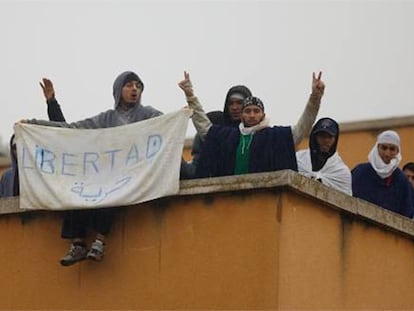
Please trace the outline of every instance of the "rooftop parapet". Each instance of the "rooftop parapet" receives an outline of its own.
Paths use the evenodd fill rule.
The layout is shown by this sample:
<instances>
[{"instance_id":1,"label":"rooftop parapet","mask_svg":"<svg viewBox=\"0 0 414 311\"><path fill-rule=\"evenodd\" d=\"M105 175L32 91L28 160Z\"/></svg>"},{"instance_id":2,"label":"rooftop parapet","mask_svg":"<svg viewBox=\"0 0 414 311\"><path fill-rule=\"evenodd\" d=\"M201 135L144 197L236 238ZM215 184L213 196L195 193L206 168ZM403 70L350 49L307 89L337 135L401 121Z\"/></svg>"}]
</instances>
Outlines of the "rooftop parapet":
<instances>
[{"instance_id":1,"label":"rooftop parapet","mask_svg":"<svg viewBox=\"0 0 414 311\"><path fill-rule=\"evenodd\" d=\"M336 190L328 187L317 181L305 177L291 170L284 170L275 172L251 174L181 181L180 186L180 190L177 196L184 196L210 194L221 192L227 192L248 191L273 188L275 191L287 189L296 193L313 198L321 202L322 204L345 213L350 216L373 223L384 228L395 231L408 237L414 240L414 222L410 219L385 209L363 200L355 198ZM27 212L19 208L19 202L18 197L0 199L0 215Z\"/></svg>"}]
</instances>

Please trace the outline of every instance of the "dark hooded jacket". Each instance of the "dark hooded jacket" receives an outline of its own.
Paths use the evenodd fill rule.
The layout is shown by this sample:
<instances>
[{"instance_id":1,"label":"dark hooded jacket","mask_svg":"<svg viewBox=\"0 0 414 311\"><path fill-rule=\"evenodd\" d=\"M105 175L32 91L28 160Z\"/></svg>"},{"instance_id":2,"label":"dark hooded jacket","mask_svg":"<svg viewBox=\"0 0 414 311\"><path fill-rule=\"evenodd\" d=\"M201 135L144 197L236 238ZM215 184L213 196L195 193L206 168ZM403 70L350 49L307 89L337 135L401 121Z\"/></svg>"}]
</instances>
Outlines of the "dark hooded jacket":
<instances>
[{"instance_id":1,"label":"dark hooded jacket","mask_svg":"<svg viewBox=\"0 0 414 311\"><path fill-rule=\"evenodd\" d=\"M214 111L207 113L208 117L213 124L226 126L237 127L241 121L238 120L236 121L232 119L230 115L229 110L230 99L233 94L240 94L246 98L252 95L251 91L245 86L241 85L237 85L230 88L227 93L226 96L223 111ZM196 134L193 141L192 152L192 161L190 164L190 172L191 178L195 178L195 174L199 161L199 159L203 143L199 135Z\"/></svg>"},{"instance_id":2,"label":"dark hooded jacket","mask_svg":"<svg viewBox=\"0 0 414 311\"><path fill-rule=\"evenodd\" d=\"M339 127L336 121L330 118L320 118L317 122L313 127L311 132L309 141L310 153L312 165L312 171L319 171L326 163L329 158L335 154L337 147L339 136ZM331 148L328 153L322 152L320 150L318 142L317 144L316 134L320 132L327 132L334 136L335 136L335 142Z\"/></svg>"},{"instance_id":3,"label":"dark hooded jacket","mask_svg":"<svg viewBox=\"0 0 414 311\"><path fill-rule=\"evenodd\" d=\"M335 120L328 118L322 118L316 122L311 131L309 142L309 148L304 150L299 150L296 154L299 173L309 178L320 181L322 183L332 188L352 196L351 174L350 170L341 158L336 150L339 136L339 126ZM326 132L335 137L334 143L328 152L321 152L320 147L317 141L317 136L318 132Z\"/></svg>"},{"instance_id":4,"label":"dark hooded jacket","mask_svg":"<svg viewBox=\"0 0 414 311\"><path fill-rule=\"evenodd\" d=\"M10 197L19 195L19 187L18 172L17 159L13 151L14 137L14 133L10 140L10 149L11 167L4 172L1 178L0 183L0 197Z\"/></svg>"}]
</instances>

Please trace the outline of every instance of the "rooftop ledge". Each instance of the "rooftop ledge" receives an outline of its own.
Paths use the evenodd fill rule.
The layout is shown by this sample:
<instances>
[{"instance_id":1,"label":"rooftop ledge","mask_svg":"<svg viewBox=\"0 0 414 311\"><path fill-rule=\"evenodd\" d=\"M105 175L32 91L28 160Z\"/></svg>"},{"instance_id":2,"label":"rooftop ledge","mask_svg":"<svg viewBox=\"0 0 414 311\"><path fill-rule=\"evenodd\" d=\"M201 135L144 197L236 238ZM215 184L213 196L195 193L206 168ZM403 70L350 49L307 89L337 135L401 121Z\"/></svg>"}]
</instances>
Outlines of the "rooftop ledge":
<instances>
[{"instance_id":1,"label":"rooftop ledge","mask_svg":"<svg viewBox=\"0 0 414 311\"><path fill-rule=\"evenodd\" d=\"M305 177L291 170L284 170L273 172L211 178L188 180L180 181L180 190L177 196L183 196L215 193L220 192L230 192L257 189L266 189L271 188L291 191L317 200L325 205L364 221L368 221L389 230L395 231L408 237L414 240L414 222L410 219L360 199L355 198L328 187L318 182ZM18 208L19 201L17 197L0 199L0 215L26 212Z\"/></svg>"}]
</instances>

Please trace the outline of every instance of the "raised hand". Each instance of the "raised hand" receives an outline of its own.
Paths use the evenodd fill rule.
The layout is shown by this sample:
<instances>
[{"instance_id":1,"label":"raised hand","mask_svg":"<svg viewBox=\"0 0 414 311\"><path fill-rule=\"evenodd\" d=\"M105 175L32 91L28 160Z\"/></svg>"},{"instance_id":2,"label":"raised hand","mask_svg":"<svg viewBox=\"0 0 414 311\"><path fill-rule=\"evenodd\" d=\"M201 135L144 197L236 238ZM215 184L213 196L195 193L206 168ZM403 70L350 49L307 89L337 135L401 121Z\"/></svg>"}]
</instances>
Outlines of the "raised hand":
<instances>
[{"instance_id":1,"label":"raised hand","mask_svg":"<svg viewBox=\"0 0 414 311\"><path fill-rule=\"evenodd\" d=\"M325 85L323 81L321 80L322 72L319 72L317 76L316 75L313 71L312 89L312 95L320 97L322 97L324 93Z\"/></svg>"},{"instance_id":2,"label":"raised hand","mask_svg":"<svg viewBox=\"0 0 414 311\"><path fill-rule=\"evenodd\" d=\"M43 91L46 100L50 100L55 98L55 93L52 81L46 78L42 78L43 84L42 83L42 82L39 83Z\"/></svg>"},{"instance_id":3,"label":"raised hand","mask_svg":"<svg viewBox=\"0 0 414 311\"><path fill-rule=\"evenodd\" d=\"M186 96L186 97L190 97L194 96L194 92L193 87L191 82L189 73L185 71L184 72L184 80L180 81L178 84L178 85L184 92Z\"/></svg>"}]
</instances>

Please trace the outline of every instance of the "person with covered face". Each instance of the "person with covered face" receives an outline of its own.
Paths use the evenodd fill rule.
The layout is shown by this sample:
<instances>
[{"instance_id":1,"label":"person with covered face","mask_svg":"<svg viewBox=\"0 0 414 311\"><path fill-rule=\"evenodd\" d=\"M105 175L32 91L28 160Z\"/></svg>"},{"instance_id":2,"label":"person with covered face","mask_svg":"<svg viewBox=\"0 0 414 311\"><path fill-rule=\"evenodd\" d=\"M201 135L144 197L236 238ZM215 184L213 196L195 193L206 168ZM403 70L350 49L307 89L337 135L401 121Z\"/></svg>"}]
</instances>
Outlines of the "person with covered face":
<instances>
[{"instance_id":1,"label":"person with covered face","mask_svg":"<svg viewBox=\"0 0 414 311\"><path fill-rule=\"evenodd\" d=\"M27 120L26 122L42 125L72 128L89 129L105 128L118 126L136 122L148 119L162 115L162 112L150 106L145 106L141 104L141 96L144 89L144 84L138 75L131 71L127 71L120 74L115 80L113 86L114 108L87 119L71 123L40 120ZM71 240L69 250L65 256L60 260L61 265L68 266L78 262L87 258L97 261L101 261L104 256L105 244L105 237L110 232L114 218L115 208L99 208L101 209L83 210L72 210L65 212L61 234L62 238ZM41 84L48 106L48 115L63 122L64 117L56 100L53 85L51 81L44 78ZM85 240L87 232L89 228L96 232L96 238L88 249Z\"/></svg>"},{"instance_id":2,"label":"person with covered face","mask_svg":"<svg viewBox=\"0 0 414 311\"><path fill-rule=\"evenodd\" d=\"M396 131L388 130L378 135L376 143L368 155L369 162L357 165L352 171L352 188L354 197L360 198L407 217L412 218L414 214L414 210L412 190L412 186L404 174L399 168L402 157L401 155L400 138Z\"/></svg>"},{"instance_id":3,"label":"person with covered face","mask_svg":"<svg viewBox=\"0 0 414 311\"><path fill-rule=\"evenodd\" d=\"M339 135L339 126L337 122L330 118L320 118L313 127L309 139L309 149L301 150L296 153L299 173L307 177L317 180L326 185L333 188L348 194L352 196L352 179L350 170L340 157L337 151L337 147Z\"/></svg>"},{"instance_id":4,"label":"person with covered face","mask_svg":"<svg viewBox=\"0 0 414 311\"><path fill-rule=\"evenodd\" d=\"M321 73L317 76L313 74L312 93L304 113L299 120L296 126L269 126L269 121L266 117L264 104L259 98L252 96L243 99L241 114L241 123L236 127L217 125L211 123L194 93L189 74L185 71L184 78L179 84L185 95L189 106L193 111L192 121L197 131L204 143L196 173L199 178L272 171L287 169L297 170L295 151L295 144L302 139L309 132L318 112L325 86L321 78Z\"/></svg>"}]
</instances>

